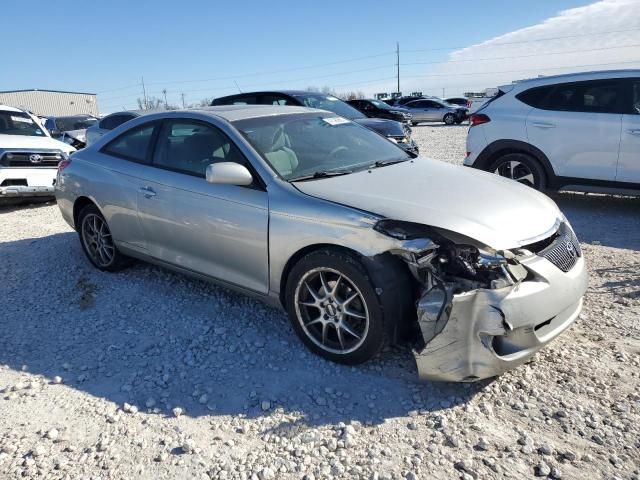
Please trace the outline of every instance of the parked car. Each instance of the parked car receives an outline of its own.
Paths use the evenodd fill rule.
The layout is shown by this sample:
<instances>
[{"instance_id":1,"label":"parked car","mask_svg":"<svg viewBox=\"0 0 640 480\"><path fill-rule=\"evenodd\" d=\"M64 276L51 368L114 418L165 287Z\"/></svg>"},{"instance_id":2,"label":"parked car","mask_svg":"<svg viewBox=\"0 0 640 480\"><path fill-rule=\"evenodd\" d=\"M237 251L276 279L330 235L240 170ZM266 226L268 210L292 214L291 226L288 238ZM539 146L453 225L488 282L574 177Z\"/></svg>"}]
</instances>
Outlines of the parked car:
<instances>
[{"instance_id":1,"label":"parked car","mask_svg":"<svg viewBox=\"0 0 640 480\"><path fill-rule=\"evenodd\" d=\"M588 278L579 244L567 220L547 196L509 180L442 162L415 158L371 130L331 112L299 107L235 105L198 110L158 113L128 121L61 164L55 193L62 216L77 232L86 257L98 269L111 272L125 267L132 256L201 278L213 280L285 308L296 334L310 350L332 361L354 365L371 359L387 341L414 340L419 374L424 378L466 382L496 375L522 363L566 329L579 314Z\"/></svg>"},{"instance_id":2,"label":"parked car","mask_svg":"<svg viewBox=\"0 0 640 480\"><path fill-rule=\"evenodd\" d=\"M391 107L382 101L373 99L358 99L346 101L348 104L355 108L368 117L373 118L384 118L405 123L410 122L412 117L408 110L401 107Z\"/></svg>"},{"instance_id":3,"label":"parked car","mask_svg":"<svg viewBox=\"0 0 640 480\"><path fill-rule=\"evenodd\" d=\"M448 125L459 124L467 118L467 109L454 105L448 104L442 101L434 99L422 99L408 102L403 106L412 114L411 124L416 125L422 122L443 122Z\"/></svg>"},{"instance_id":4,"label":"parked car","mask_svg":"<svg viewBox=\"0 0 640 480\"><path fill-rule=\"evenodd\" d=\"M144 111L122 111L107 115L88 128L86 134L86 144L89 145L93 143L106 133L126 122L134 118L137 118Z\"/></svg>"},{"instance_id":5,"label":"parked car","mask_svg":"<svg viewBox=\"0 0 640 480\"><path fill-rule=\"evenodd\" d=\"M76 150L72 146L51 138L48 132L42 126L37 118L22 110L8 106L0 105L0 202L8 198L38 196L53 196L53 187L59 162L68 158L69 154Z\"/></svg>"},{"instance_id":6,"label":"parked car","mask_svg":"<svg viewBox=\"0 0 640 480\"><path fill-rule=\"evenodd\" d=\"M496 173L538 189L564 189L601 192L640 193L640 70L617 70L569 74L533 79L501 87L498 95L472 116L467 141L465 165Z\"/></svg>"},{"instance_id":7,"label":"parked car","mask_svg":"<svg viewBox=\"0 0 640 480\"><path fill-rule=\"evenodd\" d=\"M390 139L406 150L414 154L418 153L418 145L411 139L411 128L396 121L376 118L368 118L363 114L343 101L331 95L313 92L289 90L285 91L252 92L222 97L213 100L212 105L253 104L276 105L294 105L327 110L367 127Z\"/></svg>"},{"instance_id":8,"label":"parked car","mask_svg":"<svg viewBox=\"0 0 640 480\"><path fill-rule=\"evenodd\" d=\"M45 127L50 133L52 137L69 144L78 149L83 148L86 144L86 129L97 123L98 119L90 115L75 115L69 116L48 117L45 121Z\"/></svg>"},{"instance_id":9,"label":"parked car","mask_svg":"<svg viewBox=\"0 0 640 480\"><path fill-rule=\"evenodd\" d=\"M397 107L401 107L407 103L411 101L430 98L431 97L425 96L404 96L383 100L390 106Z\"/></svg>"},{"instance_id":10,"label":"parked car","mask_svg":"<svg viewBox=\"0 0 640 480\"><path fill-rule=\"evenodd\" d=\"M454 105L460 106L466 108L467 108L468 104L468 99L464 97L451 97L443 100L446 101L444 102Z\"/></svg>"}]
</instances>

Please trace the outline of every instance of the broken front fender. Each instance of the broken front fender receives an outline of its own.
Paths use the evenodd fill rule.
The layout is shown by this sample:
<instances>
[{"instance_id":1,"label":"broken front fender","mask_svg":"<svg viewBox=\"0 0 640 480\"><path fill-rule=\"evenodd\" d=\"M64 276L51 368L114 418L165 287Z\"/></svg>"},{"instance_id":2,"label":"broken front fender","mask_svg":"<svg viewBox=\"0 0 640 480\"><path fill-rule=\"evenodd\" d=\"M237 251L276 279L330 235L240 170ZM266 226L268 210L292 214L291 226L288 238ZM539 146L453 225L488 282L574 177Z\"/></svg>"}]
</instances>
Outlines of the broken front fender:
<instances>
[{"instance_id":1,"label":"broken front fender","mask_svg":"<svg viewBox=\"0 0 640 480\"><path fill-rule=\"evenodd\" d=\"M445 285L437 285L423 293L418 303L418 320L425 347L415 353L420 379L451 381L474 381L498 375L525 362L542 347L560 334L577 318L582 306L582 299L587 287L587 273L583 257L566 274L544 258L533 255L521 262L532 274L529 279L518 284L497 289L478 289L454 295Z\"/></svg>"}]
</instances>

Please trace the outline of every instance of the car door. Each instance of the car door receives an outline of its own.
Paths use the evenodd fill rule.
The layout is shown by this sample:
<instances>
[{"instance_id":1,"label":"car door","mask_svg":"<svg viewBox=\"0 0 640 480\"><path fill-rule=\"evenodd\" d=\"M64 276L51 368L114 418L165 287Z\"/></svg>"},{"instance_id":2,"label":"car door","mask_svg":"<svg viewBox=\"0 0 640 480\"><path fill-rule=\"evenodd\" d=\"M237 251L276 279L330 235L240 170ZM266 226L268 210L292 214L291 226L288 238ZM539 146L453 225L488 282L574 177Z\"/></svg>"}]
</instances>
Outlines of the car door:
<instances>
[{"instance_id":1,"label":"car door","mask_svg":"<svg viewBox=\"0 0 640 480\"><path fill-rule=\"evenodd\" d=\"M528 113L526 120L526 129L529 143L541 150L548 158L557 176L603 180L615 180L620 144L622 113L622 80L612 79L559 84L553 87L541 102Z\"/></svg>"},{"instance_id":2,"label":"car door","mask_svg":"<svg viewBox=\"0 0 640 480\"><path fill-rule=\"evenodd\" d=\"M414 122L421 121L429 121L429 110L428 105L425 100L417 100L405 104L405 107L410 109L410 111L413 117L412 119Z\"/></svg>"},{"instance_id":3,"label":"car door","mask_svg":"<svg viewBox=\"0 0 640 480\"><path fill-rule=\"evenodd\" d=\"M625 182L640 183L640 78L629 80L624 103L628 103L622 118L622 122L620 148L617 171L616 181Z\"/></svg>"},{"instance_id":4,"label":"car door","mask_svg":"<svg viewBox=\"0 0 640 480\"><path fill-rule=\"evenodd\" d=\"M425 119L429 121L442 121L444 115L443 111L444 108L440 103L429 100L425 100L424 103Z\"/></svg>"},{"instance_id":5,"label":"car door","mask_svg":"<svg viewBox=\"0 0 640 480\"><path fill-rule=\"evenodd\" d=\"M257 292L266 294L268 290L268 194L259 184L259 179L250 187L231 185L211 184L205 180L206 165L216 162L236 162L251 167L236 145L218 128L207 122L190 119L170 119L163 122L156 140L151 170L138 194L138 213L150 255L169 264Z\"/></svg>"},{"instance_id":6,"label":"car door","mask_svg":"<svg viewBox=\"0 0 640 480\"><path fill-rule=\"evenodd\" d=\"M138 217L138 190L144 186L144 180L148 175L150 169L152 140L159 125L159 121L152 121L138 126L124 132L101 148L99 154L99 166L105 170L95 174L95 186L94 197L105 215L114 239L123 246L147 254L146 241Z\"/></svg>"}]
</instances>

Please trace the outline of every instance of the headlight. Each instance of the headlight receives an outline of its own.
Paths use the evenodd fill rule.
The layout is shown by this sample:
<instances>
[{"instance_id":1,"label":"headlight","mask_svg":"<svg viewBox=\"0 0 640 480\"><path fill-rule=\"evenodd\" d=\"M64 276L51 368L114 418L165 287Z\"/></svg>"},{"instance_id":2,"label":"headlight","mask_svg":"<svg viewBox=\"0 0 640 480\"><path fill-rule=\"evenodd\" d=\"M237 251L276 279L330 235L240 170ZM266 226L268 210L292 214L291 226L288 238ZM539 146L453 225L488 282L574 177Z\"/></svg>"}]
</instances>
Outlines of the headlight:
<instances>
[{"instance_id":1,"label":"headlight","mask_svg":"<svg viewBox=\"0 0 640 480\"><path fill-rule=\"evenodd\" d=\"M374 227L374 230L387 236L401 240L406 240L425 237L430 235L431 231L430 228L424 225L410 222L401 221L386 219L378 221Z\"/></svg>"}]
</instances>

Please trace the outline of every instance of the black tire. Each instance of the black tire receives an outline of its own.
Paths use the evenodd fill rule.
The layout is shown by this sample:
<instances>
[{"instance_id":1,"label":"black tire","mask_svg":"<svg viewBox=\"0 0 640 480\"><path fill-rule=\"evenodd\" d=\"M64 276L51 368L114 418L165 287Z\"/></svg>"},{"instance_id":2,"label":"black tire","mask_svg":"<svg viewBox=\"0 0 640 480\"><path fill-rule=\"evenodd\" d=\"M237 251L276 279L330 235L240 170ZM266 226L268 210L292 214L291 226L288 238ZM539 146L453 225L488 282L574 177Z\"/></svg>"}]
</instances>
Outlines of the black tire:
<instances>
[{"instance_id":1,"label":"black tire","mask_svg":"<svg viewBox=\"0 0 640 480\"><path fill-rule=\"evenodd\" d=\"M79 213L76 227L79 235L82 248L89 261L99 270L113 272L121 270L131 264L131 258L124 255L120 252L110 239L111 234L106 220L99 210L95 205L91 204L84 207ZM96 251L98 250L96 236L91 236L89 230L93 228L94 222L98 222L103 221L102 234L100 244L104 247L104 251L108 251L112 252L110 257L101 257ZM111 250L105 247L108 242L111 242Z\"/></svg>"},{"instance_id":2,"label":"black tire","mask_svg":"<svg viewBox=\"0 0 640 480\"><path fill-rule=\"evenodd\" d=\"M541 191L545 190L547 183L546 175L543 167L540 162L530 155L523 153L510 153L500 157L492 162L488 167L487 171L498 174L504 177L509 178Z\"/></svg>"},{"instance_id":3,"label":"black tire","mask_svg":"<svg viewBox=\"0 0 640 480\"><path fill-rule=\"evenodd\" d=\"M412 126L417 126L418 124L418 122L414 121L412 121L410 122Z\"/></svg>"},{"instance_id":4,"label":"black tire","mask_svg":"<svg viewBox=\"0 0 640 480\"><path fill-rule=\"evenodd\" d=\"M456 121L456 116L452 113L447 113L443 118L443 122L447 125L453 125Z\"/></svg>"},{"instance_id":5,"label":"black tire","mask_svg":"<svg viewBox=\"0 0 640 480\"><path fill-rule=\"evenodd\" d=\"M338 250L324 249L310 253L297 262L290 272L286 283L285 304L288 315L294 330L303 343L313 352L324 358L339 363L352 365L362 363L376 356L387 340L387 333L381 300L376 293L376 285L360 260L354 255ZM339 306L337 312L328 317L327 313L331 305L327 302L325 310L315 306L302 305L301 301L318 301L305 286L306 282L315 290L317 286L326 285L334 289L337 283L344 289L335 296L342 299L359 293L356 304L350 303L344 307L341 319L337 321L335 315L341 315ZM352 331L361 335L359 340L343 333L346 347L339 351L342 347L342 342L338 345L338 321L344 322L345 318ZM347 309L368 315L368 328L363 329L364 320L360 318L352 318L346 313ZM327 330L326 343L321 337L326 325ZM324 280L317 280L318 270L325 276ZM320 296L324 290L326 300L327 291L320 288L315 292ZM337 282L337 273L343 277ZM350 285L356 289L349 289ZM323 321L318 320L323 316Z\"/></svg>"}]
</instances>

